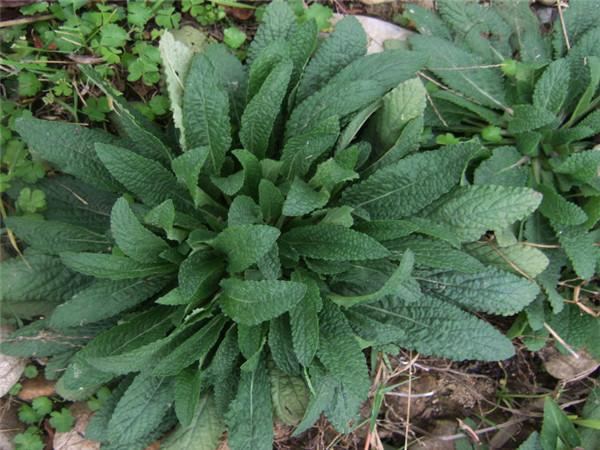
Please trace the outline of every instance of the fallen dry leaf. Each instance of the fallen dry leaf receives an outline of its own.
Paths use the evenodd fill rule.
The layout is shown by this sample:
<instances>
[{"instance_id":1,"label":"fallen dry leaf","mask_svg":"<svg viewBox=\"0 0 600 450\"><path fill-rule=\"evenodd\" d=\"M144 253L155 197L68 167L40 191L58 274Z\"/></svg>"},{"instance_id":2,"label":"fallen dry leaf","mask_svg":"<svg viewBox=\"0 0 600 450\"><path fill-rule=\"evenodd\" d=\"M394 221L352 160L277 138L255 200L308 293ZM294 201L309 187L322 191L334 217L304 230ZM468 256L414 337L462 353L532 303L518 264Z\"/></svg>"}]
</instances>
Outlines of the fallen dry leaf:
<instances>
[{"instance_id":1,"label":"fallen dry leaf","mask_svg":"<svg viewBox=\"0 0 600 450\"><path fill-rule=\"evenodd\" d=\"M36 398L43 396L51 396L55 394L55 381L47 380L41 375L33 379L26 380L22 383L23 387L17 396L21 400L26 401L30 401Z\"/></svg>"}]
</instances>

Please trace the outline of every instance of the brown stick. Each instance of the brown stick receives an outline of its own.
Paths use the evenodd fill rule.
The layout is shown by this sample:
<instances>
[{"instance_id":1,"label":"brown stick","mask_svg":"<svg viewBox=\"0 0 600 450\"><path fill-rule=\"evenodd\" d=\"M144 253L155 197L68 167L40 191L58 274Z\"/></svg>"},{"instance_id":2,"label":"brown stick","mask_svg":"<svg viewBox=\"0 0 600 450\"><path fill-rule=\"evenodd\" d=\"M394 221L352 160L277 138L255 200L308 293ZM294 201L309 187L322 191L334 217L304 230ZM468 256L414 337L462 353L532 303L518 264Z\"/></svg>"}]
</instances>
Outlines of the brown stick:
<instances>
[{"instance_id":1,"label":"brown stick","mask_svg":"<svg viewBox=\"0 0 600 450\"><path fill-rule=\"evenodd\" d=\"M54 18L54 14L48 14L46 15L42 15L27 17L22 17L22 18L3 21L0 22L0 28L4 28L8 27L22 25L42 21L48 20Z\"/></svg>"}]
</instances>

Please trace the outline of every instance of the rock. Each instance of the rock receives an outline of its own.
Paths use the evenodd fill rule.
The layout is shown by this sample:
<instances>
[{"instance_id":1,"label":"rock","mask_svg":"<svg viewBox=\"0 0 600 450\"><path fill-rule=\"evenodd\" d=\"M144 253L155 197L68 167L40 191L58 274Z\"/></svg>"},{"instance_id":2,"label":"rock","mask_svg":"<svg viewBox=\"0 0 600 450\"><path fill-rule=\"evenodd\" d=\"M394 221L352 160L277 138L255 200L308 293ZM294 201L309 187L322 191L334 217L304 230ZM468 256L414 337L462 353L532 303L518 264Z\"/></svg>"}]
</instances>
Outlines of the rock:
<instances>
[{"instance_id":1,"label":"rock","mask_svg":"<svg viewBox=\"0 0 600 450\"><path fill-rule=\"evenodd\" d=\"M576 350L579 358L576 358L570 354L561 354L554 346L543 349L539 354L543 360L546 371L552 376L560 380L573 381L584 378L595 370L600 367L600 363L595 360L589 355L585 349Z\"/></svg>"},{"instance_id":2,"label":"rock","mask_svg":"<svg viewBox=\"0 0 600 450\"><path fill-rule=\"evenodd\" d=\"M76 420L75 424L72 430L68 432L59 432L55 433L53 441L53 450L99 450L101 445L99 442L92 441L85 439L85 430L93 413L90 411L84 403L75 403L69 408Z\"/></svg>"},{"instance_id":3,"label":"rock","mask_svg":"<svg viewBox=\"0 0 600 450\"><path fill-rule=\"evenodd\" d=\"M386 40L395 40L404 41L414 32L385 21L371 17L366 16L356 15L356 19L360 22L368 38L368 46L367 53L369 54L383 51L383 45ZM344 15L338 14L334 14L333 21L334 23L342 19Z\"/></svg>"},{"instance_id":4,"label":"rock","mask_svg":"<svg viewBox=\"0 0 600 450\"><path fill-rule=\"evenodd\" d=\"M55 394L55 381L47 380L40 374L37 378L25 380L22 384L23 386L17 397L21 400L26 401L30 401L38 397L45 396L51 396Z\"/></svg>"},{"instance_id":5,"label":"rock","mask_svg":"<svg viewBox=\"0 0 600 450\"><path fill-rule=\"evenodd\" d=\"M13 440L15 435L23 431L24 431L24 426L18 419L17 410L18 412L18 402L6 400L0 400L0 449L5 450L14 450Z\"/></svg>"},{"instance_id":6,"label":"rock","mask_svg":"<svg viewBox=\"0 0 600 450\"><path fill-rule=\"evenodd\" d=\"M6 395L11 388L20 378L25 368L26 361L25 359L2 354L0 354L0 397ZM4 325L0 327L0 343L13 329L9 327Z\"/></svg>"}]
</instances>

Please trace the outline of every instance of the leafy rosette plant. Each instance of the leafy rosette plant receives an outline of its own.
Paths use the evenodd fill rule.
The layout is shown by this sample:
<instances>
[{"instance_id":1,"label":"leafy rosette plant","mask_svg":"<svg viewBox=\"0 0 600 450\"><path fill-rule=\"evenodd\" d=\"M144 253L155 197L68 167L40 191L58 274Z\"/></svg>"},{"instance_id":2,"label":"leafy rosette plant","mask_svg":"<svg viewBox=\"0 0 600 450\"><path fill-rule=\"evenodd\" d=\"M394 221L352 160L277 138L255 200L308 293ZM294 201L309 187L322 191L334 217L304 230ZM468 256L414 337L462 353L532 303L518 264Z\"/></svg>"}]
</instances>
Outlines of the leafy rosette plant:
<instances>
[{"instance_id":1,"label":"leafy rosette plant","mask_svg":"<svg viewBox=\"0 0 600 450\"><path fill-rule=\"evenodd\" d=\"M430 80L431 102L425 114L425 123L436 132L467 139L480 134L489 149L485 158L474 171L473 183L477 186L498 185L514 187L532 187L544 196L538 210L525 221L506 228L494 226L495 238L483 243L469 245L468 251L478 258L536 280L543 289L543 295L527 311L528 322L524 315L515 329L515 333L547 335L545 321L574 347L586 346L600 359L600 324L591 316L582 313L576 305L565 305L563 296L572 297L571 293L557 290L561 272L567 272L565 278L584 281L593 292L600 261L600 231L597 226L600 215L600 150L596 144L600 128L599 92L600 72L600 1L571 0L562 20L557 19L548 33L541 33L542 26L527 2L516 0L500 0L486 6L471 2L439 0L436 13L411 4L405 13L421 32L410 39L410 45L417 55L426 58L424 76ZM559 317L545 311L544 297L554 313L562 313ZM543 345L544 339L530 342L533 348ZM587 329L590 333L577 333L575 329Z\"/></svg>"},{"instance_id":2,"label":"leafy rosette plant","mask_svg":"<svg viewBox=\"0 0 600 450\"><path fill-rule=\"evenodd\" d=\"M471 163L486 155L477 139L426 152L417 152L423 134L426 91L416 75L423 62L406 49L366 55L367 38L357 20L350 17L339 22L329 37L320 43L315 21L298 24L287 4L275 0L268 7L244 66L221 45L210 45L197 54L167 33L161 43L175 126L165 132L143 118L87 67L80 68L111 98L115 134L65 123L23 118L17 128L32 150L64 173L41 181L48 202L44 217L11 217L6 223L27 246L23 256L2 263L4 314L32 320L0 347L8 354L47 357L46 377L58 379L57 390L66 399L83 399L108 383L115 388L88 425L86 436L104 443L102 448L140 449L175 426L161 449L215 448L225 431L231 449L269 449L272 445L274 416L304 432L324 413L339 432L350 432L370 389L369 368L363 350L395 353L399 346L452 359L502 360L514 354L510 340L472 312L513 316L533 301L540 289L530 280L472 256L464 248L491 229L505 229L529 217L543 197L528 187L472 183Z\"/></svg>"}]
</instances>

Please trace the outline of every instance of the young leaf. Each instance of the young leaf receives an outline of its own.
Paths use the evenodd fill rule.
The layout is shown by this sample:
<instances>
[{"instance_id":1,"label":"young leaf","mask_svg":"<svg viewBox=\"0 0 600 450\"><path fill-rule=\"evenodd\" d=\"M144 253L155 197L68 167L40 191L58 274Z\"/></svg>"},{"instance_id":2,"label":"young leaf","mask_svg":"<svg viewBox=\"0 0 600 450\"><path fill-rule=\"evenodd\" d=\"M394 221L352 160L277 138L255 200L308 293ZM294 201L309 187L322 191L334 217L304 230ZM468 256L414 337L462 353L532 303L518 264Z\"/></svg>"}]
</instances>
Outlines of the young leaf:
<instances>
[{"instance_id":1,"label":"young leaf","mask_svg":"<svg viewBox=\"0 0 600 450\"><path fill-rule=\"evenodd\" d=\"M280 231L274 227L263 225L242 225L240 226L228 227L215 238L214 243L215 248L225 253L228 257L228 270L233 273L242 271L255 263L269 251L280 235Z\"/></svg>"},{"instance_id":2,"label":"young leaf","mask_svg":"<svg viewBox=\"0 0 600 450\"><path fill-rule=\"evenodd\" d=\"M538 108L542 108L556 114L559 112L567 97L570 78L569 65L567 59L558 59L550 64L546 69L536 84L533 99L533 105Z\"/></svg>"},{"instance_id":3,"label":"young leaf","mask_svg":"<svg viewBox=\"0 0 600 450\"><path fill-rule=\"evenodd\" d=\"M322 302L318 285L316 281L302 271L295 271L292 275L292 280L296 282L300 282L306 285L307 289L305 296L295 307L290 310L290 321L294 351L299 362L305 367L309 367L319 346L319 321L318 314L322 307Z\"/></svg>"},{"instance_id":4,"label":"young leaf","mask_svg":"<svg viewBox=\"0 0 600 450\"><path fill-rule=\"evenodd\" d=\"M150 263L160 261L159 255L164 251L169 249L168 244L142 225L132 211L126 199L121 196L117 201L113 207L111 214L111 231L119 248L128 256L142 263Z\"/></svg>"},{"instance_id":5,"label":"young leaf","mask_svg":"<svg viewBox=\"0 0 600 450\"><path fill-rule=\"evenodd\" d=\"M299 178L295 178L291 186L283 205L282 211L283 215L291 217L304 215L309 213L326 205L329 199L329 194L325 191L315 191L306 183Z\"/></svg>"},{"instance_id":6,"label":"young leaf","mask_svg":"<svg viewBox=\"0 0 600 450\"><path fill-rule=\"evenodd\" d=\"M275 123L277 117L286 94L292 71L293 66L290 61L282 61L276 65L266 79L263 85L259 91L252 99L247 106L242 117L242 123L240 133L240 139L245 149L256 155L259 159L263 159L266 154L268 145Z\"/></svg>"},{"instance_id":7,"label":"young leaf","mask_svg":"<svg viewBox=\"0 0 600 450\"><path fill-rule=\"evenodd\" d=\"M338 295L333 293L328 295L329 299L340 306L348 308L358 304L374 302L389 295L394 295L400 289L402 285L410 276L415 260L414 254L409 250L405 251L399 264L390 277L381 288L374 292L369 294L353 296L346 296Z\"/></svg>"}]
</instances>

